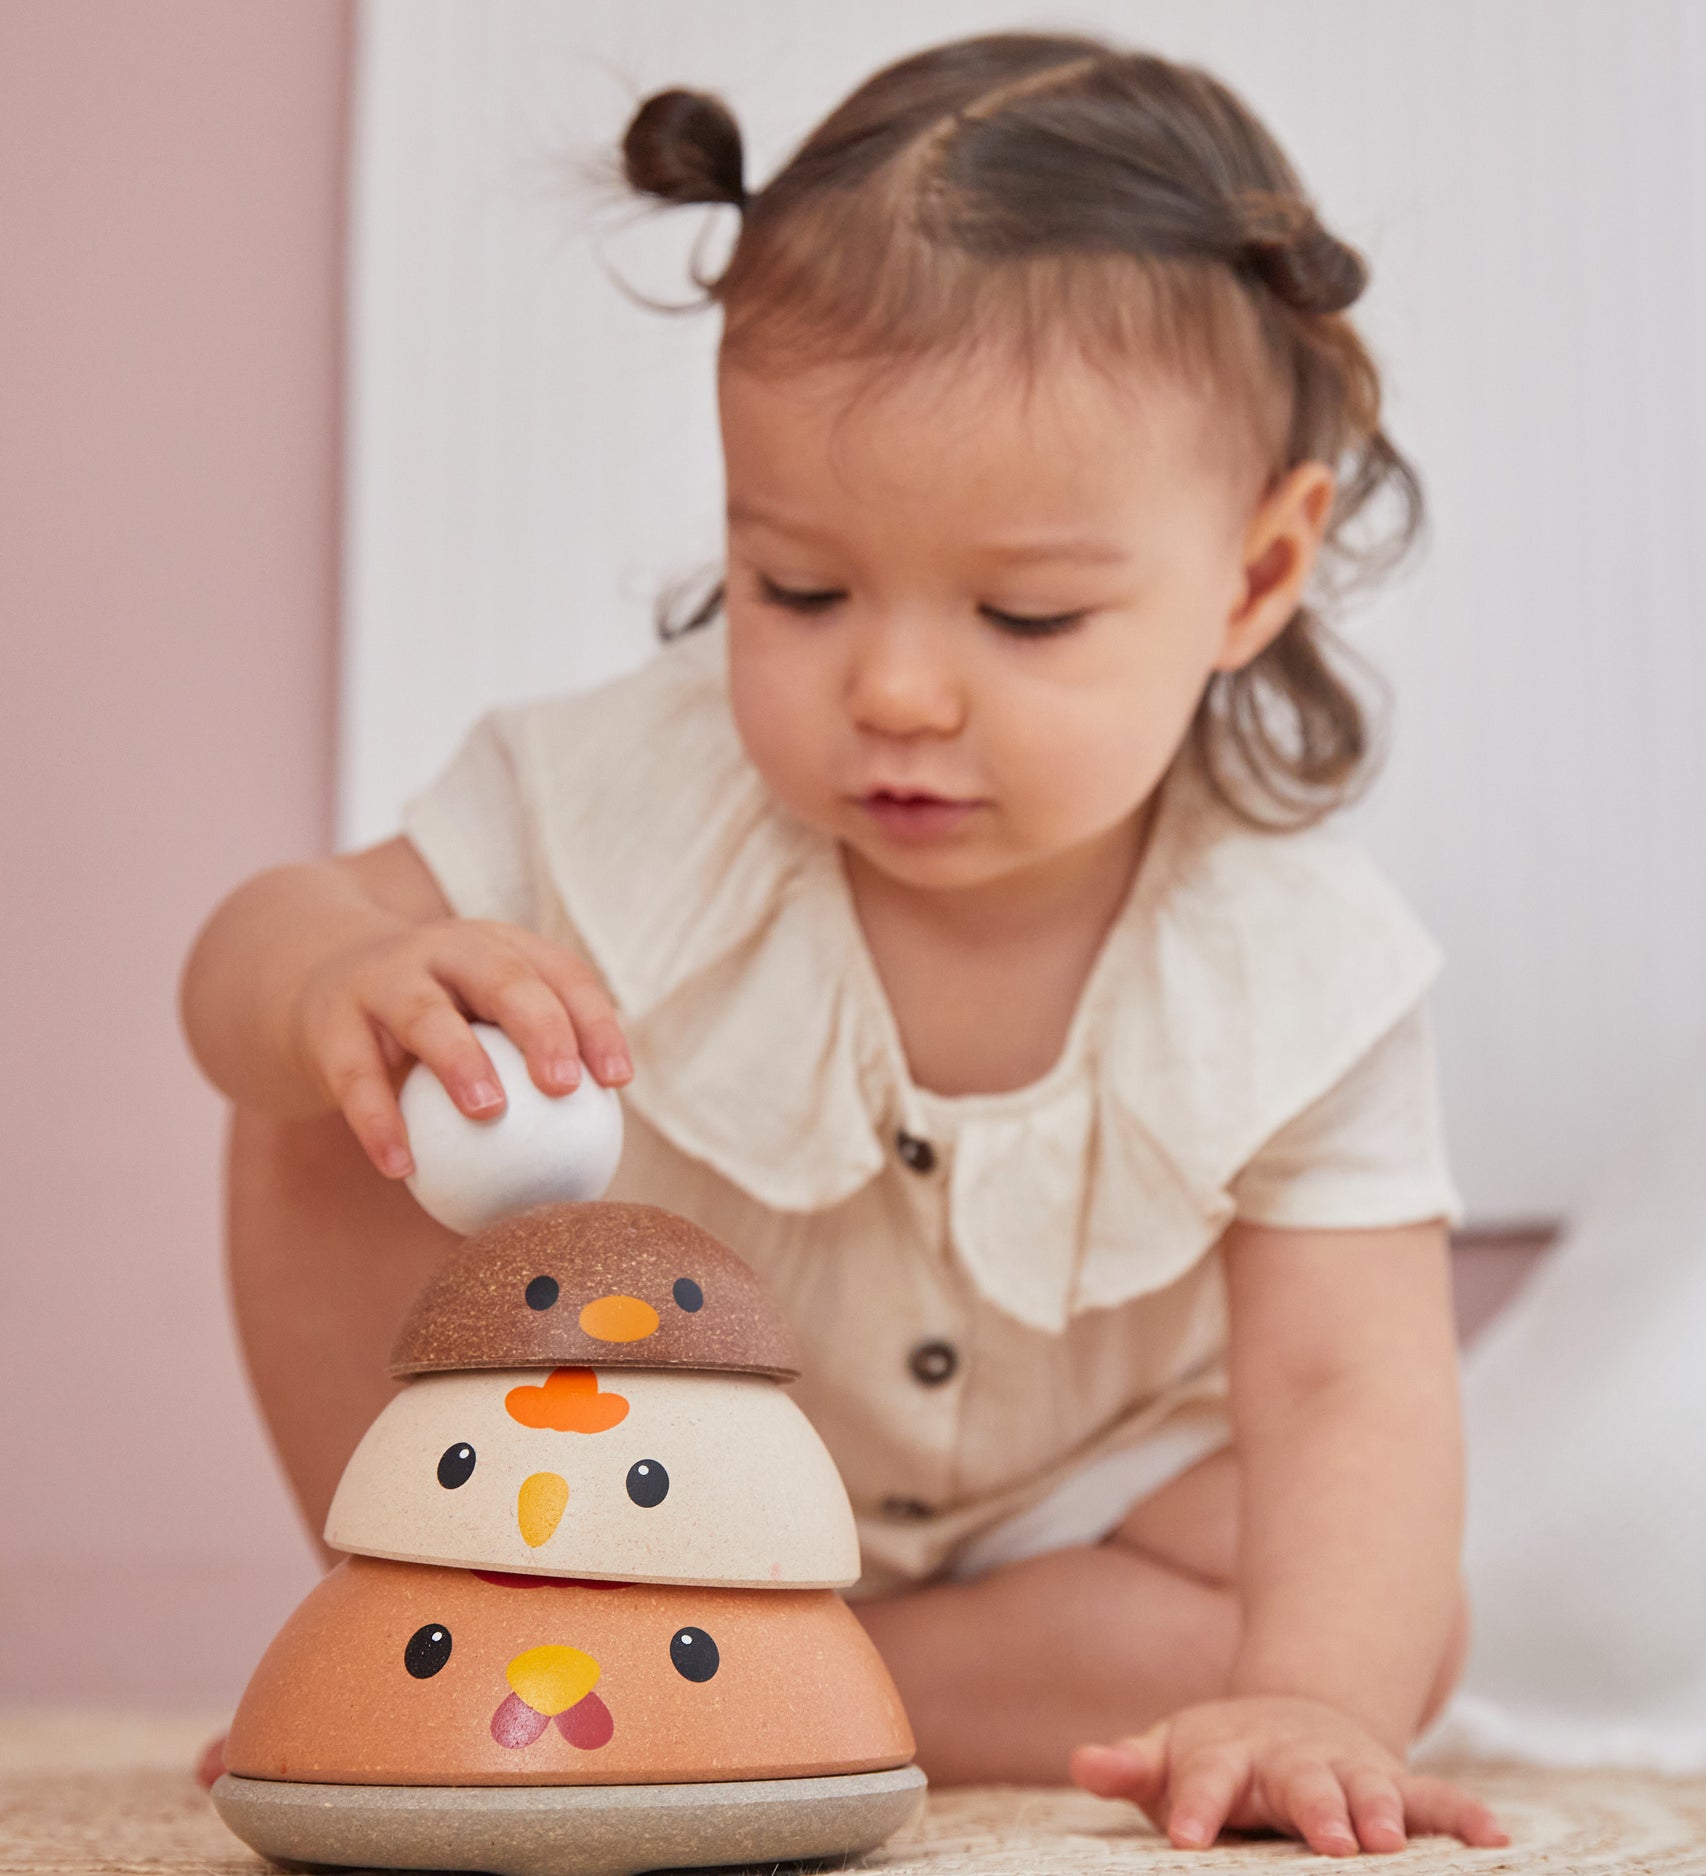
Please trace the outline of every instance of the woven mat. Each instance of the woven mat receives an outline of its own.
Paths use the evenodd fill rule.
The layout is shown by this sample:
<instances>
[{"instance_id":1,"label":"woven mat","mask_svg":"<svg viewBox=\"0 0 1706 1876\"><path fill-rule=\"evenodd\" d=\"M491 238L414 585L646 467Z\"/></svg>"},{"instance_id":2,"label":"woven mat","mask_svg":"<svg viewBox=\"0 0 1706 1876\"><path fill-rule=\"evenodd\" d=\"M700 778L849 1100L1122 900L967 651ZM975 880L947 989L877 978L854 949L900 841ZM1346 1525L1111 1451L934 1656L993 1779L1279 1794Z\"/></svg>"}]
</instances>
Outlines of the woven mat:
<instances>
[{"instance_id":1,"label":"woven mat","mask_svg":"<svg viewBox=\"0 0 1706 1876\"><path fill-rule=\"evenodd\" d=\"M268 1868L227 1833L186 1771L214 1723L57 1715L0 1721L0 1872L151 1876L257 1876ZM1475 1767L1458 1775L1497 1808L1515 1840L1507 1850L1473 1851L1433 1838L1362 1867L1397 1876L1544 1872L1550 1876L1706 1876L1706 1780L1671 1780L1639 1773L1546 1773L1517 1768ZM1253 1876L1262 1870L1344 1868L1283 1841L1248 1841L1203 1852L1172 1851L1128 1808L1070 1792L986 1789L946 1792L932 1798L922 1823L861 1866L884 1876L1147 1876L1189 1871L1195 1876Z\"/></svg>"}]
</instances>

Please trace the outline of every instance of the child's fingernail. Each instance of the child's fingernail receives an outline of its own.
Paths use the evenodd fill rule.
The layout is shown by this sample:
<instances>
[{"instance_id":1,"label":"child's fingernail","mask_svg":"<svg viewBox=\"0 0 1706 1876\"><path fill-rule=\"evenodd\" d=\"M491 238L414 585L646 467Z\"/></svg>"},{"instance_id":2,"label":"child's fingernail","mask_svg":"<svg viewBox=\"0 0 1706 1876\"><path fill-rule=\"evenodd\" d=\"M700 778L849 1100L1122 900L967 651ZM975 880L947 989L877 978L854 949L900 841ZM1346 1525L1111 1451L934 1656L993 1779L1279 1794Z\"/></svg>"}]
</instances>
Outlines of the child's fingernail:
<instances>
[{"instance_id":1,"label":"child's fingernail","mask_svg":"<svg viewBox=\"0 0 1706 1876\"><path fill-rule=\"evenodd\" d=\"M412 1169L411 1155L402 1147L393 1146L384 1151L382 1157L382 1170L388 1176L394 1178L405 1177Z\"/></svg>"},{"instance_id":2,"label":"child's fingernail","mask_svg":"<svg viewBox=\"0 0 1706 1876\"><path fill-rule=\"evenodd\" d=\"M571 1089L577 1085L580 1079L580 1065L577 1058L568 1056L557 1056L550 1061L547 1068L548 1076L554 1083L567 1089Z\"/></svg>"},{"instance_id":3,"label":"child's fingernail","mask_svg":"<svg viewBox=\"0 0 1706 1876\"><path fill-rule=\"evenodd\" d=\"M501 1090L495 1080L481 1079L471 1084L468 1089L468 1104L475 1109L482 1109L499 1105L502 1100Z\"/></svg>"}]
</instances>

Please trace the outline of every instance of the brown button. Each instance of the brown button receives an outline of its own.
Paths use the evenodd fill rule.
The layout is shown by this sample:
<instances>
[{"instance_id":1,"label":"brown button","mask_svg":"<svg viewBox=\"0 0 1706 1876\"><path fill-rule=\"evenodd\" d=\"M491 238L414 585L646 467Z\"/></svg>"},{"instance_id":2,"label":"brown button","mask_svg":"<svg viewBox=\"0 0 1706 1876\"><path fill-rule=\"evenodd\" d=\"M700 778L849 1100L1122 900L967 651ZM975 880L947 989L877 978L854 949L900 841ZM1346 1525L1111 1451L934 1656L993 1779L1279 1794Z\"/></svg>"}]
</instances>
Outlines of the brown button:
<instances>
[{"instance_id":1,"label":"brown button","mask_svg":"<svg viewBox=\"0 0 1706 1876\"><path fill-rule=\"evenodd\" d=\"M925 1502L915 1498L897 1495L891 1495L881 1500L880 1509L884 1516L897 1521L916 1522L933 1516L933 1508Z\"/></svg>"},{"instance_id":2,"label":"brown button","mask_svg":"<svg viewBox=\"0 0 1706 1876\"><path fill-rule=\"evenodd\" d=\"M935 1149L928 1141L903 1131L896 1134L895 1144L898 1155L911 1170L921 1174L926 1174L934 1170L937 1160Z\"/></svg>"},{"instance_id":3,"label":"brown button","mask_svg":"<svg viewBox=\"0 0 1706 1876\"><path fill-rule=\"evenodd\" d=\"M959 1365L958 1352L951 1343L943 1340L930 1340L917 1345L908 1357L908 1366L913 1376L920 1384L930 1387L942 1386L954 1377Z\"/></svg>"}]
</instances>

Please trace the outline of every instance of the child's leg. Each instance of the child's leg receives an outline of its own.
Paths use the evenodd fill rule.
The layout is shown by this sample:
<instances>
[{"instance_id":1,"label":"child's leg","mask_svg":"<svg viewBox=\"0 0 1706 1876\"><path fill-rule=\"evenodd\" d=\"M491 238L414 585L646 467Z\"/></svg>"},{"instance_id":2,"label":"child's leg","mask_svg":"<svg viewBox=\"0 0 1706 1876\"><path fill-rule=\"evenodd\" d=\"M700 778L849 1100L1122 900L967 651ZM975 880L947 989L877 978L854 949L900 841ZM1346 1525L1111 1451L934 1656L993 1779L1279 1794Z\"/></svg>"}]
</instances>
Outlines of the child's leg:
<instances>
[{"instance_id":1,"label":"child's leg","mask_svg":"<svg viewBox=\"0 0 1706 1876\"><path fill-rule=\"evenodd\" d=\"M1214 1454L1142 1503L1104 1544L1049 1552L967 1583L942 1583L856 1608L895 1676L919 1740L919 1763L937 1783L1062 1783L1073 1746L1138 1733L1182 1705L1223 1695L1238 1641L1239 1611L1235 1588L1238 1470L1233 1453ZM1432 1717L1456 1683L1466 1647L1466 1620L1461 1611L1420 1725Z\"/></svg>"},{"instance_id":2,"label":"child's leg","mask_svg":"<svg viewBox=\"0 0 1706 1876\"><path fill-rule=\"evenodd\" d=\"M228 1152L228 1254L233 1303L251 1381L297 1502L316 1540L343 1466L367 1427L396 1388L385 1376L391 1343L406 1308L457 1237L426 1216L403 1186L385 1180L371 1167L340 1114L287 1123L247 1110L234 1116Z\"/></svg>"},{"instance_id":3,"label":"child's leg","mask_svg":"<svg viewBox=\"0 0 1706 1876\"><path fill-rule=\"evenodd\" d=\"M941 1583L855 1608L895 1678L917 1735L919 1764L938 1783L1064 1783L1073 1747L1139 1732L1181 1705L1214 1697L1225 1688L1236 1642L1238 1613L1233 1594L1111 1543L1047 1552L966 1583Z\"/></svg>"}]
</instances>

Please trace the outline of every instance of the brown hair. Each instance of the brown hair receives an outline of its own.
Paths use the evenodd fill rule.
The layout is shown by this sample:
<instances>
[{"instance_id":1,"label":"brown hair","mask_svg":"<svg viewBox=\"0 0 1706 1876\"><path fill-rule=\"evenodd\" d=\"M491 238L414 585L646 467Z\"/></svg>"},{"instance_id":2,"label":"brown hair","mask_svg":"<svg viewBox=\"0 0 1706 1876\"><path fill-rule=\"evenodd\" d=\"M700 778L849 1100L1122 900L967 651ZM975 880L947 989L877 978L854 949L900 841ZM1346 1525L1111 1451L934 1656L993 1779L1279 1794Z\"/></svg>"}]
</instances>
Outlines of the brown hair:
<instances>
[{"instance_id":1,"label":"brown hair","mask_svg":"<svg viewBox=\"0 0 1706 1876\"><path fill-rule=\"evenodd\" d=\"M720 276L695 281L724 312L723 355L797 363L858 359L880 372L967 345L1004 344L1027 372L1061 333L1110 371L1144 355L1234 398L1270 481L1306 459L1333 465L1339 488L1319 564L1327 591L1394 566L1419 533L1424 512L1418 476L1380 427L1380 375L1346 313L1368 279L1363 258L1323 226L1283 151L1244 103L1208 73L1084 36L1013 32L961 39L911 55L874 74L828 116L761 191L747 193L739 128L719 98L681 89L644 100L622 139L623 172L632 188L671 203L732 203L743 212L739 237ZM1348 654L1313 606L1302 606L1249 666L1211 678L1186 742L1216 794L1244 820L1274 830L1309 825L1360 793L1373 766L1365 704L1337 666ZM666 637L709 622L724 602L722 581L683 620L659 619Z\"/></svg>"}]
</instances>

